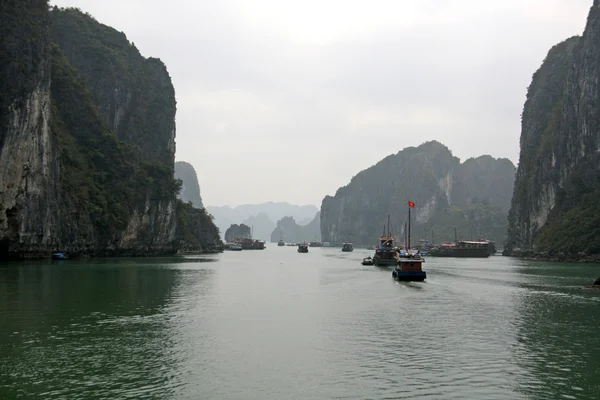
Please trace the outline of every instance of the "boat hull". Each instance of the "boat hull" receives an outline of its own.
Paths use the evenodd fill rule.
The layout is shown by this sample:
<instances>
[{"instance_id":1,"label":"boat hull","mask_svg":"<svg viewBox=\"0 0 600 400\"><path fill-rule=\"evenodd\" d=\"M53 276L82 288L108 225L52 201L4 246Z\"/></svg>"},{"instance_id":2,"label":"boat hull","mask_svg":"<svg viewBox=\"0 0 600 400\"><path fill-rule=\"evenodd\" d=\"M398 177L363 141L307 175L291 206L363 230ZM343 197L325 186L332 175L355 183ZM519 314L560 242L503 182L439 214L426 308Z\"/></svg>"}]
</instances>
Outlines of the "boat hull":
<instances>
[{"instance_id":1,"label":"boat hull","mask_svg":"<svg viewBox=\"0 0 600 400\"><path fill-rule=\"evenodd\" d=\"M429 256L436 257L444 257L467 258L486 258L490 257L489 249L458 249L440 250L432 250L429 252Z\"/></svg>"},{"instance_id":2,"label":"boat hull","mask_svg":"<svg viewBox=\"0 0 600 400\"><path fill-rule=\"evenodd\" d=\"M424 281L426 278L426 272L424 271L403 271L393 270L392 275L393 279L400 281Z\"/></svg>"}]
</instances>

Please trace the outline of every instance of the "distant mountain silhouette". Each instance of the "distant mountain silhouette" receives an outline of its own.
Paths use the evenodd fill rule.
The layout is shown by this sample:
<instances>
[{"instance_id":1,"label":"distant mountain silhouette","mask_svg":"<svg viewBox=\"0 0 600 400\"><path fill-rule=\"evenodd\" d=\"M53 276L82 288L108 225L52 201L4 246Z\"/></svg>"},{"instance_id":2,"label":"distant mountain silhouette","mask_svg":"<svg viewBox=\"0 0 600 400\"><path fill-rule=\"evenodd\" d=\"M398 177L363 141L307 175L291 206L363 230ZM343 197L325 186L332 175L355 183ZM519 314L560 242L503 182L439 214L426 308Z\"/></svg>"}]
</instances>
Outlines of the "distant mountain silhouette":
<instances>
[{"instance_id":1,"label":"distant mountain silhouette","mask_svg":"<svg viewBox=\"0 0 600 400\"><path fill-rule=\"evenodd\" d=\"M232 224L238 224L243 223L246 225L253 226L254 232L254 238L268 241L275 226L275 222L286 216L292 217L296 220L310 222L319 210L315 205L296 205L285 202L268 202L259 204L247 204L234 207L227 206L206 206L207 211L214 217L214 222L219 228L222 236Z\"/></svg>"},{"instance_id":2,"label":"distant mountain silhouette","mask_svg":"<svg viewBox=\"0 0 600 400\"><path fill-rule=\"evenodd\" d=\"M306 224L302 224L296 223L295 218L287 216L281 219L277 223L277 227L272 232L270 236L271 242L276 242L282 239L286 242L300 242L321 241L320 223L320 212L317 212L313 219Z\"/></svg>"},{"instance_id":3,"label":"distant mountain silhouette","mask_svg":"<svg viewBox=\"0 0 600 400\"><path fill-rule=\"evenodd\" d=\"M182 188L178 197L185 202L192 202L193 206L197 208L203 208L202 200L200 193L200 189L196 172L193 166L187 162L179 161L175 163L174 178L182 180Z\"/></svg>"}]
</instances>

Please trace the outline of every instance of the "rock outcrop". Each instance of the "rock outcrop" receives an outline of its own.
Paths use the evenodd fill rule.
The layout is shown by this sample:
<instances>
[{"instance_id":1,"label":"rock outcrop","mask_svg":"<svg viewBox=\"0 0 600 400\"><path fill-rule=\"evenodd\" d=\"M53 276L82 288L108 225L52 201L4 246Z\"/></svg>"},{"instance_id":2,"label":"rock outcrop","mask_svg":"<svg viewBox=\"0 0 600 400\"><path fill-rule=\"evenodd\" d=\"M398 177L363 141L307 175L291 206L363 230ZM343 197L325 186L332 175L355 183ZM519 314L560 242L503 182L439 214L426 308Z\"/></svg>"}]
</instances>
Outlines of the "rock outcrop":
<instances>
[{"instance_id":1,"label":"rock outcrop","mask_svg":"<svg viewBox=\"0 0 600 400\"><path fill-rule=\"evenodd\" d=\"M225 231L225 241L230 243L235 241L238 239L252 238L251 228L244 224L236 225L238 224L233 224Z\"/></svg>"},{"instance_id":2,"label":"rock outcrop","mask_svg":"<svg viewBox=\"0 0 600 400\"><path fill-rule=\"evenodd\" d=\"M487 156L470 159L461 164L459 159L453 156L449 149L437 142L428 142L416 147L410 147L387 157L375 165L357 174L348 185L339 189L334 196L325 196L321 209L321 233L323 242L339 243L349 241L359 244L374 244L386 228L389 214L392 232L401 238L407 218L408 200L416 204L412 219L413 226L412 235L413 240L429 238L433 230L437 241L454 240L453 227L456 226L462 238L469 238L471 234L476 238L483 237L501 242L505 239L506 217L510 199L509 193L512 189L515 171L514 165L508 159L497 159Z\"/></svg>"},{"instance_id":3,"label":"rock outcrop","mask_svg":"<svg viewBox=\"0 0 600 400\"><path fill-rule=\"evenodd\" d=\"M285 217L279 220L276 227L270 235L270 242L277 242L282 239L286 242L296 243L297 242L321 241L320 226L320 212L317 212L313 220L306 225L301 225L297 223L293 217Z\"/></svg>"},{"instance_id":4,"label":"rock outcrop","mask_svg":"<svg viewBox=\"0 0 600 400\"><path fill-rule=\"evenodd\" d=\"M186 162L180 161L175 163L175 169L174 174L175 178L182 181L182 187L178 197L180 199L185 203L190 202L196 208L202 209L203 207L202 201L200 193L200 189L196 172L193 166Z\"/></svg>"},{"instance_id":5,"label":"rock outcrop","mask_svg":"<svg viewBox=\"0 0 600 400\"><path fill-rule=\"evenodd\" d=\"M175 102L173 86L163 64L158 60L145 60L123 34L101 24L88 15L74 9L48 11L47 1L30 1L25 5L10 2L6 4L0 17L3 33L0 48L0 67L3 74L0 113L0 258L49 256L51 251L65 251L72 254L107 255L140 255L171 254L178 251L200 223L211 224L204 231L211 236L216 229L211 219L179 207L176 197L179 187L173 176L175 121ZM196 239L196 243L219 242L217 237ZM51 36L62 44L52 44ZM51 18L54 24L51 35Z\"/></svg>"},{"instance_id":6,"label":"rock outcrop","mask_svg":"<svg viewBox=\"0 0 600 400\"><path fill-rule=\"evenodd\" d=\"M534 74L523 110L520 159L509 217L508 254L524 251L576 254L600 254L600 237L597 233L597 228L600 224L600 172L598 168L600 161L600 53L600 7L596 0L590 11L585 31L581 37L573 37L551 49L539 70Z\"/></svg>"},{"instance_id":7,"label":"rock outcrop","mask_svg":"<svg viewBox=\"0 0 600 400\"><path fill-rule=\"evenodd\" d=\"M59 189L58 185L59 161L56 139L50 132L49 125L51 111L50 92L51 63L50 22L46 1L29 1L29 7L24 7L16 2L9 2L2 6L0 17L0 104L0 256L5 255L16 248L32 253L42 252L56 244L59 208Z\"/></svg>"}]
</instances>

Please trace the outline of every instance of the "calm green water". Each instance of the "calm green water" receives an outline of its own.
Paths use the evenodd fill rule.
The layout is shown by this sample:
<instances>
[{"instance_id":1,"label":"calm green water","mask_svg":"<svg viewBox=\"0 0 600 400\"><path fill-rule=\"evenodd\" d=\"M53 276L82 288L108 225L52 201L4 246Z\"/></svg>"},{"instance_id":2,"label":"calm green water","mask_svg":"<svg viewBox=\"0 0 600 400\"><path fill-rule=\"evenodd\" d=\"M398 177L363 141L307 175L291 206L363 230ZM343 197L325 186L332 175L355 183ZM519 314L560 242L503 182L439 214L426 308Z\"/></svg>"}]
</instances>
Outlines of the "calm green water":
<instances>
[{"instance_id":1,"label":"calm green water","mask_svg":"<svg viewBox=\"0 0 600 400\"><path fill-rule=\"evenodd\" d=\"M391 281L391 270L359 265L366 249L343 254L339 249L311 248L308 254L298 254L295 248L270 246L266 251L231 252L199 258L15 264L0 267L0 399L474 399L600 399L600 290L581 288L600 275L599 266L533 263L497 256L484 260L426 259L427 282L402 284Z\"/></svg>"}]
</instances>

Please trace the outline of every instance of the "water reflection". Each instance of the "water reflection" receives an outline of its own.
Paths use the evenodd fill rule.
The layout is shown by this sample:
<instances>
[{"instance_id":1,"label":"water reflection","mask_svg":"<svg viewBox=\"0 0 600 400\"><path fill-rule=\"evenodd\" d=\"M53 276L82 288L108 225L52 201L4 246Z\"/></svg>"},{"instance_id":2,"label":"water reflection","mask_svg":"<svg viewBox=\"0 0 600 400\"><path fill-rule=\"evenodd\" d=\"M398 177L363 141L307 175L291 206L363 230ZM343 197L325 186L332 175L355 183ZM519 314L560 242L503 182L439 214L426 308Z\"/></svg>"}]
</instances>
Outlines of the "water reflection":
<instances>
[{"instance_id":1,"label":"water reflection","mask_svg":"<svg viewBox=\"0 0 600 400\"><path fill-rule=\"evenodd\" d=\"M97 399L129 397L133 398L162 399L173 397L178 384L174 371L179 361L170 331L172 319L178 315L164 312L171 306L182 283L188 280L193 271L172 268L169 264L159 265L123 260L79 264L71 263L42 263L11 265L0 268L0 313L2 320L0 333L0 398L9 399L21 397L50 399L59 398L76 398ZM200 271L198 279L210 279L211 274Z\"/></svg>"},{"instance_id":2,"label":"water reflection","mask_svg":"<svg viewBox=\"0 0 600 400\"><path fill-rule=\"evenodd\" d=\"M525 279L522 290L517 293L520 322L518 341L514 347L515 361L527 371L524 375L518 377L520 391L532 399L556 399L560 398L581 399L600 399L600 345L598 309L600 302L600 294L581 287L587 276L593 276L592 266L556 265L544 263L524 263L521 269Z\"/></svg>"}]
</instances>

